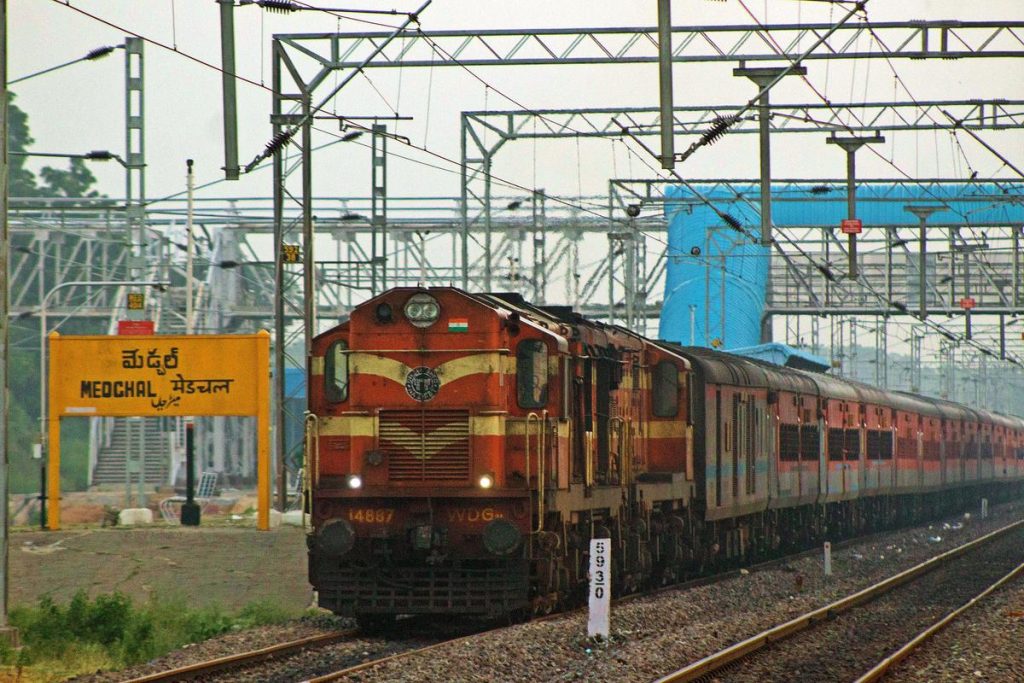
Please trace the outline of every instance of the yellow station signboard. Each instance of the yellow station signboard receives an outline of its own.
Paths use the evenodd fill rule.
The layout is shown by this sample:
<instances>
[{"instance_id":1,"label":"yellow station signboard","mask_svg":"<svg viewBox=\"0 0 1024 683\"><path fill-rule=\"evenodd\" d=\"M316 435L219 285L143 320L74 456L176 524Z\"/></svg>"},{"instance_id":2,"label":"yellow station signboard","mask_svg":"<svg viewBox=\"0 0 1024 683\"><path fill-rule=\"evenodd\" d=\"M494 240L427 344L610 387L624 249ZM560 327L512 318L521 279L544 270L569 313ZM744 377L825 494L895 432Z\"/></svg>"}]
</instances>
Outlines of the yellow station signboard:
<instances>
[{"instance_id":1,"label":"yellow station signboard","mask_svg":"<svg viewBox=\"0 0 1024 683\"><path fill-rule=\"evenodd\" d=\"M49 441L51 510L48 518L51 528L59 528L59 418L66 417L116 416L257 416L258 527L267 529L269 522L269 336L265 331L251 335L72 336L62 336L53 332L49 337Z\"/></svg>"},{"instance_id":2,"label":"yellow station signboard","mask_svg":"<svg viewBox=\"0 0 1024 683\"><path fill-rule=\"evenodd\" d=\"M259 356L261 351L269 352L268 336L256 335L162 336L120 337L116 336L50 336L50 384L52 413L59 416L182 416L205 415L256 415L258 411L259 383L267 377L268 355L260 371Z\"/></svg>"}]
</instances>

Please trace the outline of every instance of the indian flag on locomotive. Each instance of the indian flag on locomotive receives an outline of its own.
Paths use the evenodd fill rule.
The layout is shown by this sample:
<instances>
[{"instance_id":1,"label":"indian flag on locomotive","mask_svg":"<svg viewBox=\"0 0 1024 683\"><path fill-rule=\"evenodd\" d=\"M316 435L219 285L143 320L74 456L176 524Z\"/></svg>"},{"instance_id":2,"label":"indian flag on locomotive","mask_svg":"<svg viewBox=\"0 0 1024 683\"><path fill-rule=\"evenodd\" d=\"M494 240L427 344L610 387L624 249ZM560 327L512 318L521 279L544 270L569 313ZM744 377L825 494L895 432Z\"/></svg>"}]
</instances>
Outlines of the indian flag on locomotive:
<instances>
[{"instance_id":1,"label":"indian flag on locomotive","mask_svg":"<svg viewBox=\"0 0 1024 683\"><path fill-rule=\"evenodd\" d=\"M451 318L448 322L448 332L468 332L469 326L469 322L468 318Z\"/></svg>"}]
</instances>

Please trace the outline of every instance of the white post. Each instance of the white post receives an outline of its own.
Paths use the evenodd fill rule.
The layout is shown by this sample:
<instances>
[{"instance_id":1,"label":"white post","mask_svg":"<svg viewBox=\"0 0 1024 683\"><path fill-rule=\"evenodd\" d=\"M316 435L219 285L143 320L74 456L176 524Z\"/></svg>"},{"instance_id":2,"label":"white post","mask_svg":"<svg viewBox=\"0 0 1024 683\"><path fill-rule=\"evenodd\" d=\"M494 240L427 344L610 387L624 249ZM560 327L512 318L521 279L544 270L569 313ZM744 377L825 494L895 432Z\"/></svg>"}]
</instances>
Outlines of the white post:
<instances>
[{"instance_id":1,"label":"white post","mask_svg":"<svg viewBox=\"0 0 1024 683\"><path fill-rule=\"evenodd\" d=\"M591 539L590 544L590 582L588 630L588 637L600 636L607 639L609 635L610 600L610 570L611 566L610 557L610 539Z\"/></svg>"},{"instance_id":2,"label":"white post","mask_svg":"<svg viewBox=\"0 0 1024 683\"><path fill-rule=\"evenodd\" d=\"M832 575L832 561L831 542L824 542L824 575L827 577Z\"/></svg>"},{"instance_id":3,"label":"white post","mask_svg":"<svg viewBox=\"0 0 1024 683\"><path fill-rule=\"evenodd\" d=\"M194 206L194 186L193 159L187 159L187 219L186 223L187 235L186 289L186 307L185 328L186 334L192 334L194 329L193 275L194 261L194 239L193 228Z\"/></svg>"},{"instance_id":4,"label":"white post","mask_svg":"<svg viewBox=\"0 0 1024 683\"><path fill-rule=\"evenodd\" d=\"M988 516L988 498L981 498L981 515L982 519L986 519Z\"/></svg>"}]
</instances>

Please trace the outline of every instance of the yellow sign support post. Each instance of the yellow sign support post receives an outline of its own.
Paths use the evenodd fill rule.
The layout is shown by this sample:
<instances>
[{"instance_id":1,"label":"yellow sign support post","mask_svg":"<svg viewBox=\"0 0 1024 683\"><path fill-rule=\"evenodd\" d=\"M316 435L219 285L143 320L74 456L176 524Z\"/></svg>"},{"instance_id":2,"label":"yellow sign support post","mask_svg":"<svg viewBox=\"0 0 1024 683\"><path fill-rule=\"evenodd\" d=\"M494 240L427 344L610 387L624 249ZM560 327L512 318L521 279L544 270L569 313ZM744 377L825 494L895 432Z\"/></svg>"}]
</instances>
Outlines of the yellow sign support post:
<instances>
[{"instance_id":1,"label":"yellow sign support post","mask_svg":"<svg viewBox=\"0 0 1024 683\"><path fill-rule=\"evenodd\" d=\"M50 352L48 438L48 529L60 529L60 419L64 417L193 416L257 416L257 528L269 530L270 491L270 420L269 333L263 331L249 335L74 336L48 335Z\"/></svg>"}]
</instances>

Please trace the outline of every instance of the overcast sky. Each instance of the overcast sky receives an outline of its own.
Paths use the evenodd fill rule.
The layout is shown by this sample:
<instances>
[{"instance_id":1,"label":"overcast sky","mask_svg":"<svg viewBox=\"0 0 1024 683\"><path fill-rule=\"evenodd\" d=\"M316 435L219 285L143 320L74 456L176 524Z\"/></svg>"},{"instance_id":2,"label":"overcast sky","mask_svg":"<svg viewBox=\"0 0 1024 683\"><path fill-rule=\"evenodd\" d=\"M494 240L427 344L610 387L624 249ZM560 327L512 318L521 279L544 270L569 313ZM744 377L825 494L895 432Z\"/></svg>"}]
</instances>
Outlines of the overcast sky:
<instances>
[{"instance_id":1,"label":"overcast sky","mask_svg":"<svg viewBox=\"0 0 1024 683\"><path fill-rule=\"evenodd\" d=\"M112 28L55 0L10 0L9 5L9 75L12 79L80 56L97 46L121 43L127 29L214 64L220 64L219 9L214 0L72 0L72 5L122 28ZM199 183L222 177L221 81L219 72L149 43L145 48L147 195L152 199L182 190L185 158L195 158ZM14 86L19 106L28 112L37 152L124 151L123 52L102 60L83 63ZM413 118L397 131L447 157L459 158L459 112L472 109L516 109L514 105L461 69L378 69L354 80L331 108L350 115L392 114L393 109ZM530 108L657 105L657 66L603 66L474 68L476 75ZM603 193L609 177L649 177L654 174L619 140L510 143L498 158L494 173L519 183L561 193ZM420 19L424 30L459 28L587 27L654 25L656 1L522 1L512 2L436 0ZM893 61L915 99L989 97L1024 98L1024 67L1007 60ZM257 82L269 82L269 46L273 33L360 31L373 27L319 13L271 14L251 5L236 10L238 74ZM894 75L885 61L808 62L809 80L834 101L892 100ZM867 5L872 21L917 19L1024 20L1024 1L1008 0L967 3L957 0L874 0ZM675 65L676 104L740 104L754 94L752 83L731 77L732 63ZM963 174L965 163L946 135L930 133L891 135L886 151L909 174L922 176ZM367 196L369 189L369 155L364 147L348 144L316 154L314 183L318 194ZM774 176L843 176L843 156L817 135L776 136ZM458 170L424 154L392 145L390 150L449 169L445 172L395 158L389 166L391 195L458 195ZM756 176L756 136L733 136L696 155L684 168L689 177ZM269 90L239 82L240 159L244 165L269 139ZM821 2L745 0L745 5L761 22L827 21L844 13ZM676 25L751 23L741 2L673 1L673 20ZM203 196L270 196L270 173L261 171L236 183L221 183L203 191ZM984 136L1019 165L1024 163L1024 134L992 131ZM801 79L788 79L772 93L775 102L815 102L819 99ZM965 138L967 160L984 175L1008 173L994 156ZM123 196L123 175L118 165L92 163L104 194ZM893 168L871 157L863 161L861 176L898 176ZM391 3L339 3L411 10L420 3L396 0ZM331 141L328 134L316 134L316 145Z\"/></svg>"}]
</instances>

